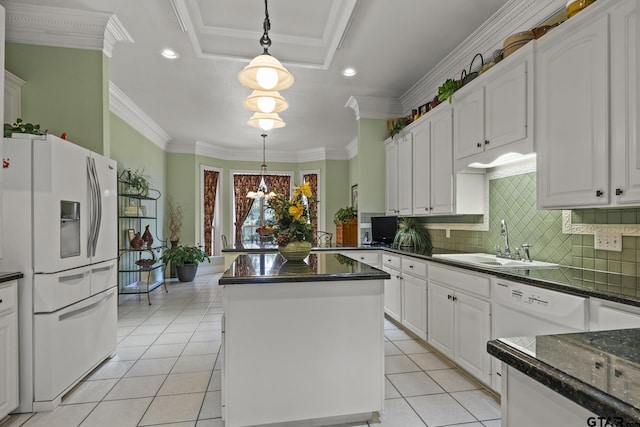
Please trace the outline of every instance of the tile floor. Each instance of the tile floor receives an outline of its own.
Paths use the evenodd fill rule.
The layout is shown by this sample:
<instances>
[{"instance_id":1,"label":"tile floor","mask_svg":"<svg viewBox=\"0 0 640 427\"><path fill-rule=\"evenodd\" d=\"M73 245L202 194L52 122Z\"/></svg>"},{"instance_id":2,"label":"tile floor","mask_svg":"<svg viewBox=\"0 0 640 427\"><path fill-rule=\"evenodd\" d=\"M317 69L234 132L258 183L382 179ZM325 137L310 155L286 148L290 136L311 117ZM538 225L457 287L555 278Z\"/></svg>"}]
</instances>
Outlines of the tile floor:
<instances>
[{"instance_id":1,"label":"tile floor","mask_svg":"<svg viewBox=\"0 0 640 427\"><path fill-rule=\"evenodd\" d=\"M224 427L221 417L221 376L219 357L221 341L222 291L217 282L219 275L199 276L195 282L184 284L170 284L168 295L160 287L151 294L153 305L149 306L145 297L120 296L117 356L105 362L67 394L58 408L50 412L14 415L0 427L147 426L180 427ZM500 427L500 405L492 395L449 362L389 322L385 320L385 349L386 395L385 408L379 419L367 426L400 427L429 426Z\"/></svg>"}]
</instances>

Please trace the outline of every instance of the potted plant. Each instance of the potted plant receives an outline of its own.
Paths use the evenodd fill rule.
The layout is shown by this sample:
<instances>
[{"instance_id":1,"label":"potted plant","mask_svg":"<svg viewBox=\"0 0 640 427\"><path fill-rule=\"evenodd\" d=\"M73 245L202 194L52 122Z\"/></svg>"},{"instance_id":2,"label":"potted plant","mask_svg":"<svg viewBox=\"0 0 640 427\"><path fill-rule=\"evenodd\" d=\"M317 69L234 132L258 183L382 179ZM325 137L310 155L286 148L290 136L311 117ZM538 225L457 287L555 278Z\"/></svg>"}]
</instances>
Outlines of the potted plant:
<instances>
[{"instance_id":1,"label":"potted plant","mask_svg":"<svg viewBox=\"0 0 640 427\"><path fill-rule=\"evenodd\" d=\"M7 123L4 124L4 137L11 137L15 133L29 134L36 135L45 135L47 132L47 130L42 131L39 124L33 124L24 122L21 118L17 118L15 123L11 124Z\"/></svg>"},{"instance_id":2,"label":"potted plant","mask_svg":"<svg viewBox=\"0 0 640 427\"><path fill-rule=\"evenodd\" d=\"M345 246L357 246L357 236L358 232L357 225L357 210L351 206L348 206L340 209L334 214L334 222L336 225L336 241L338 245Z\"/></svg>"},{"instance_id":3,"label":"potted plant","mask_svg":"<svg viewBox=\"0 0 640 427\"><path fill-rule=\"evenodd\" d=\"M397 119L393 124L388 135L392 138L396 135L400 133L407 125L407 121L403 118L404 119Z\"/></svg>"},{"instance_id":4,"label":"potted plant","mask_svg":"<svg viewBox=\"0 0 640 427\"><path fill-rule=\"evenodd\" d=\"M442 102L447 99L451 102L452 96L460 87L459 83L452 79L447 79L438 89L438 101Z\"/></svg>"},{"instance_id":5,"label":"potted plant","mask_svg":"<svg viewBox=\"0 0 640 427\"><path fill-rule=\"evenodd\" d=\"M422 253L429 253L432 249L432 244L430 234L428 230L414 218L410 217L404 217L401 221L397 232L394 239L393 246L397 248L402 247L411 247L415 252Z\"/></svg>"},{"instance_id":6,"label":"potted plant","mask_svg":"<svg viewBox=\"0 0 640 427\"><path fill-rule=\"evenodd\" d=\"M144 197L148 197L150 186L150 177L144 173L144 169L137 169L133 170L128 168L121 171L118 178L121 183L125 184L125 191L129 194L139 195Z\"/></svg>"},{"instance_id":7,"label":"potted plant","mask_svg":"<svg viewBox=\"0 0 640 427\"><path fill-rule=\"evenodd\" d=\"M207 254L203 251L201 246L185 245L163 251L161 258L162 261L165 265L169 263L176 267L177 274L179 282L188 282L193 281L196 275L199 263L206 261L210 263L210 259Z\"/></svg>"}]
</instances>

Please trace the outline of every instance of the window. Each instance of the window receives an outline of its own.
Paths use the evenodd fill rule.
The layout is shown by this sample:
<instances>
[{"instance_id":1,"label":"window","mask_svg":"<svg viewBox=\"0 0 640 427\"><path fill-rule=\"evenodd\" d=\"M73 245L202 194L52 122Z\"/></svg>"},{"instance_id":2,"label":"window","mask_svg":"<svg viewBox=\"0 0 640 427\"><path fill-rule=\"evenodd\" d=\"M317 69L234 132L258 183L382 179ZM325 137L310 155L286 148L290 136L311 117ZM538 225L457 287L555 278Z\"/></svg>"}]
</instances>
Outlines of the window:
<instances>
[{"instance_id":1,"label":"window","mask_svg":"<svg viewBox=\"0 0 640 427\"><path fill-rule=\"evenodd\" d=\"M215 168L204 166L201 167L200 187L201 193L200 199L201 211L200 217L201 219L201 241L203 246L203 250L209 255L217 255L220 251L221 246L219 243L220 235L218 222L219 214L219 203L216 203L217 195L219 194L221 171Z\"/></svg>"}]
</instances>

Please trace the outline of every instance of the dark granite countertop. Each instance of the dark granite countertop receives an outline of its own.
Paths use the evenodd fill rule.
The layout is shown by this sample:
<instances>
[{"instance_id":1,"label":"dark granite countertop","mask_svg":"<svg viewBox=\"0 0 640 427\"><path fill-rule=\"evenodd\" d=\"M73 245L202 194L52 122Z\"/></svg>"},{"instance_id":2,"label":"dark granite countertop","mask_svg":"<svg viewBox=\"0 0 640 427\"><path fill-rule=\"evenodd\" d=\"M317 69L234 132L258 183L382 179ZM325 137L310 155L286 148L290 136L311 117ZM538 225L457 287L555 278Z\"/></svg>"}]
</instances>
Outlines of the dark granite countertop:
<instances>
[{"instance_id":1,"label":"dark granite countertop","mask_svg":"<svg viewBox=\"0 0 640 427\"><path fill-rule=\"evenodd\" d=\"M387 252L410 256L433 262L487 274L512 281L585 297L594 297L636 306L640 306L640 281L638 277L609 272L562 266L551 268L494 268L490 266L473 265L432 256L438 254L447 254L462 253L456 251L437 248L428 253L418 252L405 248L400 249L383 246L337 247L312 248L314 252L323 252L375 250L383 250ZM226 248L221 252L255 253L276 252L278 248L274 245L252 245L245 248Z\"/></svg>"},{"instance_id":2,"label":"dark granite countertop","mask_svg":"<svg viewBox=\"0 0 640 427\"><path fill-rule=\"evenodd\" d=\"M339 254L324 252L311 253L304 262L295 262L287 261L278 253L268 252L240 254L218 281L222 285L270 283L299 282L335 281L344 280L367 280L390 279L389 274L365 264Z\"/></svg>"},{"instance_id":3,"label":"dark granite countertop","mask_svg":"<svg viewBox=\"0 0 640 427\"><path fill-rule=\"evenodd\" d=\"M10 281L20 279L24 277L23 273L17 272L0 272L0 283L4 283Z\"/></svg>"},{"instance_id":4,"label":"dark granite countertop","mask_svg":"<svg viewBox=\"0 0 640 427\"><path fill-rule=\"evenodd\" d=\"M572 401L602 417L620 417L626 423L640 423L640 394L636 393L640 382L640 354L636 351L640 345L640 328L591 332L548 335L529 337L501 338L488 342L487 351L495 357Z\"/></svg>"}]
</instances>

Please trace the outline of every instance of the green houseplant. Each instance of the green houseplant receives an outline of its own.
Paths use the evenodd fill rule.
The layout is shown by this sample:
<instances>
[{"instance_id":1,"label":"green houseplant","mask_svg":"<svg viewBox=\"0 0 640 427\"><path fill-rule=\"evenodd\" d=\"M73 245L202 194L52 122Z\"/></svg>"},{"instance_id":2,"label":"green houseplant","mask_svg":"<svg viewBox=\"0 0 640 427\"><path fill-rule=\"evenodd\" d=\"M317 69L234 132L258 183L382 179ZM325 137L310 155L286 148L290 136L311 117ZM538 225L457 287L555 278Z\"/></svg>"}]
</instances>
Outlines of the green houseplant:
<instances>
[{"instance_id":1,"label":"green houseplant","mask_svg":"<svg viewBox=\"0 0 640 427\"><path fill-rule=\"evenodd\" d=\"M334 215L334 222L337 226L337 224L345 223L353 219L357 219L357 210L351 206L346 206L348 207L340 208Z\"/></svg>"},{"instance_id":2,"label":"green houseplant","mask_svg":"<svg viewBox=\"0 0 640 427\"><path fill-rule=\"evenodd\" d=\"M204 252L200 246L184 245L169 249L164 251L161 257L162 261L165 265L169 263L176 267L177 275L180 282L188 282L193 281L197 272L198 265L205 261L210 262L209 256Z\"/></svg>"},{"instance_id":3,"label":"green houseplant","mask_svg":"<svg viewBox=\"0 0 640 427\"><path fill-rule=\"evenodd\" d=\"M438 89L438 100L441 102L448 99L451 104L452 95L460 88L459 83L452 79L447 79Z\"/></svg>"},{"instance_id":4,"label":"green houseplant","mask_svg":"<svg viewBox=\"0 0 640 427\"><path fill-rule=\"evenodd\" d=\"M336 243L341 246L358 246L358 235L357 210L351 206L346 206L348 207L341 208L334 214L334 222L336 225Z\"/></svg>"},{"instance_id":5,"label":"green houseplant","mask_svg":"<svg viewBox=\"0 0 640 427\"><path fill-rule=\"evenodd\" d=\"M410 217L404 217L401 221L397 232L394 239L393 246L397 248L402 247L412 247L416 252L423 253L429 253L432 249L431 237L428 230L414 218Z\"/></svg>"},{"instance_id":6,"label":"green houseplant","mask_svg":"<svg viewBox=\"0 0 640 427\"><path fill-rule=\"evenodd\" d=\"M18 133L38 135L45 135L47 132L47 130L42 131L39 124L25 123L21 118L17 118L15 123L11 124L7 123L4 124L4 137L10 137L14 133Z\"/></svg>"},{"instance_id":7,"label":"green houseplant","mask_svg":"<svg viewBox=\"0 0 640 427\"><path fill-rule=\"evenodd\" d=\"M144 169L135 169L135 170L127 168L122 170L119 174L118 178L121 183L125 184L125 191L130 194L140 195L144 197L148 196L150 187L150 177L144 173Z\"/></svg>"}]
</instances>

